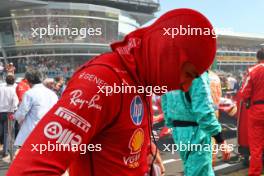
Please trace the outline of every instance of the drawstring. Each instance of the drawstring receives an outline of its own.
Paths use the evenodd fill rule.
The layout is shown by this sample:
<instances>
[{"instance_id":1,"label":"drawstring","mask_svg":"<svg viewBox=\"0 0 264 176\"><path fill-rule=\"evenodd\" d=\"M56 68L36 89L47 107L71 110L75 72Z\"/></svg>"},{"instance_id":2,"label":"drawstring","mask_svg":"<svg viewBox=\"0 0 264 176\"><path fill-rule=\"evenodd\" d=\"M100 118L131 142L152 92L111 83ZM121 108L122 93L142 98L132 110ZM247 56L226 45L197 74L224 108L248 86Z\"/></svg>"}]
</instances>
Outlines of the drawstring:
<instances>
[{"instance_id":1,"label":"drawstring","mask_svg":"<svg viewBox=\"0 0 264 176\"><path fill-rule=\"evenodd\" d=\"M146 98L145 98L147 106L148 112L148 126L150 127L148 127L150 142L150 152L152 156L153 160L152 158L151 166L149 174L151 176L153 175L153 166L156 159L157 153L157 147L155 149L155 153L152 152L152 146L151 148L152 138L154 143L157 146L157 143L154 136L152 125L152 117L151 108L152 108Z\"/></svg>"}]
</instances>

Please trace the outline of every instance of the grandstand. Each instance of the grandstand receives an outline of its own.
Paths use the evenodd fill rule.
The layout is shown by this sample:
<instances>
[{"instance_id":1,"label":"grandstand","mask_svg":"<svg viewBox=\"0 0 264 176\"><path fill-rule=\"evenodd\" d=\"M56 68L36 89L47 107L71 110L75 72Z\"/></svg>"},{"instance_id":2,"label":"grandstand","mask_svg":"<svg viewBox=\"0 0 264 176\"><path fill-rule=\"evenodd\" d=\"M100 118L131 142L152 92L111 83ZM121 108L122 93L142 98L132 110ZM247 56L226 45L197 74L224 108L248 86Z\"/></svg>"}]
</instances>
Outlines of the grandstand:
<instances>
[{"instance_id":1,"label":"grandstand","mask_svg":"<svg viewBox=\"0 0 264 176\"><path fill-rule=\"evenodd\" d=\"M59 74L67 75L71 75L74 69L92 57L104 52L109 51L109 44L114 41L121 39L125 35L154 18L154 12L158 11L159 7L159 0L55 0L51 1L45 0L0 0L0 62L13 62L16 67L17 73L22 73L32 67L36 67L41 68L43 72L48 72L48 76L52 77ZM49 28L47 27L60 31L67 32L66 35L59 33L56 35L32 35L36 29L40 33L41 28Z\"/></svg>"},{"instance_id":2,"label":"grandstand","mask_svg":"<svg viewBox=\"0 0 264 176\"><path fill-rule=\"evenodd\" d=\"M154 13L159 10L159 0L55 0L51 1L45 0L0 0L0 62L13 62L16 67L16 73L23 73L28 69L32 67L38 67L44 72L48 72L48 75L52 77L59 74L70 76L75 69L90 58L104 52L109 51L109 44L114 41L121 39L123 36L139 27L154 18ZM264 42L264 36L250 34L246 34L227 32L218 32L218 47L216 59L217 60L216 69L228 72L244 71L249 66L254 65L256 61L255 57L256 51ZM76 28L80 29L83 28L101 29L101 35L81 35L81 32L77 35L70 34L66 35L46 35L41 38L38 36L32 36L32 28L46 28L49 26L52 28L67 28L71 29Z\"/></svg>"},{"instance_id":3,"label":"grandstand","mask_svg":"<svg viewBox=\"0 0 264 176\"><path fill-rule=\"evenodd\" d=\"M219 33L217 36L218 47L216 59L217 61L217 69L222 71L235 73L236 72L244 71L249 67L255 64L257 60L256 59L256 51L262 47L263 47L264 41L264 35L249 34L235 33Z\"/></svg>"}]
</instances>

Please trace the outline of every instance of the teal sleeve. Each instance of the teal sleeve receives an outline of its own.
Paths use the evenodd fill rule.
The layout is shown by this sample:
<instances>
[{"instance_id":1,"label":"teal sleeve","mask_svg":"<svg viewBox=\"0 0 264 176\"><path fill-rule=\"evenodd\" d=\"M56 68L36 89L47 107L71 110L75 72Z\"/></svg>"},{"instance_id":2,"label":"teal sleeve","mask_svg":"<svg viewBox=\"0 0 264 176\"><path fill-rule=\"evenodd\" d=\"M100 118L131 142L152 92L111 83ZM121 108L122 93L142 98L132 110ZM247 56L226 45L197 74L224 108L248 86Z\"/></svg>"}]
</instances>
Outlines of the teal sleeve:
<instances>
[{"instance_id":1,"label":"teal sleeve","mask_svg":"<svg viewBox=\"0 0 264 176\"><path fill-rule=\"evenodd\" d=\"M162 109L164 116L166 126L171 128L173 127L172 124L172 120L169 116L170 112L169 114L168 109L169 111L168 106L168 98L170 95L170 93L168 93L164 94L161 98L161 101Z\"/></svg>"},{"instance_id":2,"label":"teal sleeve","mask_svg":"<svg viewBox=\"0 0 264 176\"><path fill-rule=\"evenodd\" d=\"M192 101L191 100L192 106L192 110L197 120L198 125L199 123L199 129L200 127L203 131L211 136L218 134L222 130L220 125L215 115L214 109L213 106L213 100L212 100L210 91L208 74L204 73L202 76L194 80L191 88L190 89L190 94Z\"/></svg>"}]
</instances>

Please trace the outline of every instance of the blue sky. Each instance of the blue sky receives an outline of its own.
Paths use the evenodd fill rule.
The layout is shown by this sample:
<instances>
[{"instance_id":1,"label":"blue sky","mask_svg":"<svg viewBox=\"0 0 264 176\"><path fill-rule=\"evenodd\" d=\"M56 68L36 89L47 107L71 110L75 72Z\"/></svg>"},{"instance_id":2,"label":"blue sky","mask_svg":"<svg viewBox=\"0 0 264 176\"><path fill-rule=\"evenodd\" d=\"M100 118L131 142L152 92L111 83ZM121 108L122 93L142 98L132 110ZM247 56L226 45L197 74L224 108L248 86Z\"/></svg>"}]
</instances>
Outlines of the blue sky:
<instances>
[{"instance_id":1,"label":"blue sky","mask_svg":"<svg viewBox=\"0 0 264 176\"><path fill-rule=\"evenodd\" d=\"M209 18L209 19L215 27L220 29L227 30L234 32L253 33L260 34L264 34L264 0L160 0L161 5L160 10L156 15L157 17L168 11L172 9L179 8L190 8L195 9L199 11Z\"/></svg>"}]
</instances>

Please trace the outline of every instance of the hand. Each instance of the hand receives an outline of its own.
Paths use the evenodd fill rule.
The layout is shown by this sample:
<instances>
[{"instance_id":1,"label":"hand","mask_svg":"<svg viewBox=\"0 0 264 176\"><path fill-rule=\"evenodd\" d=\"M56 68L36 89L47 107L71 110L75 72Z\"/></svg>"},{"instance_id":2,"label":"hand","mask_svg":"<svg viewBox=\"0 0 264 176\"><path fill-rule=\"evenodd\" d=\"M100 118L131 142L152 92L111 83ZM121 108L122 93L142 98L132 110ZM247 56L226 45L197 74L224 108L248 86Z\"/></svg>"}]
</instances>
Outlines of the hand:
<instances>
[{"instance_id":1,"label":"hand","mask_svg":"<svg viewBox=\"0 0 264 176\"><path fill-rule=\"evenodd\" d=\"M230 160L231 150L228 145L226 141L223 141L223 142L220 146L222 153L222 160L225 161Z\"/></svg>"}]
</instances>

